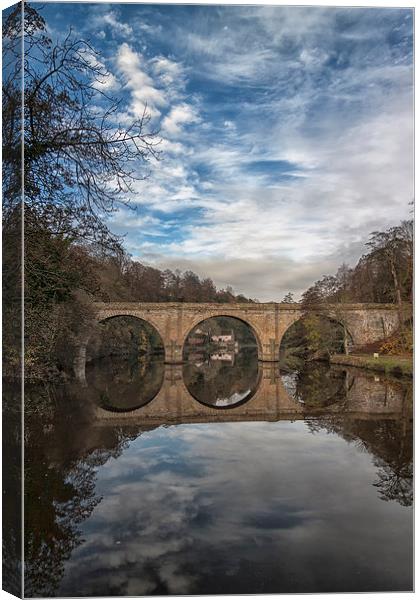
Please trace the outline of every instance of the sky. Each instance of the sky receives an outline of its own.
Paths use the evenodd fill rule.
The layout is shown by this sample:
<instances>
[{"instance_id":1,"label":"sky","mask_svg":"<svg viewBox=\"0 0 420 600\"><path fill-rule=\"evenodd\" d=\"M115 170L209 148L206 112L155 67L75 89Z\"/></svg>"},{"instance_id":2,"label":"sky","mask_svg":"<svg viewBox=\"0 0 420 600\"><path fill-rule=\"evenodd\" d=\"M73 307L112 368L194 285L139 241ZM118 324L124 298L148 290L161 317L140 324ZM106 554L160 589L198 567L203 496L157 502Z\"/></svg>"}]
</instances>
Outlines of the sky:
<instances>
[{"instance_id":1,"label":"sky","mask_svg":"<svg viewBox=\"0 0 420 600\"><path fill-rule=\"evenodd\" d=\"M124 236L124 246L134 259L161 268L192 269L202 277L211 276L218 287L233 286L235 292L264 301L280 301L289 290L298 301L300 293L325 274L333 274L343 262L353 266L364 251L364 245L372 231L387 228L410 216L413 188L413 18L412 9L201 5L103 4L71 3L44 3L42 13L53 37L62 37L71 25L75 34L90 40L110 74L102 87L121 100L120 123L126 123L142 114L146 104L151 117L151 127L160 131L161 160L137 167L148 179L136 182L129 208L122 206L107 219L111 230Z\"/></svg>"}]
</instances>

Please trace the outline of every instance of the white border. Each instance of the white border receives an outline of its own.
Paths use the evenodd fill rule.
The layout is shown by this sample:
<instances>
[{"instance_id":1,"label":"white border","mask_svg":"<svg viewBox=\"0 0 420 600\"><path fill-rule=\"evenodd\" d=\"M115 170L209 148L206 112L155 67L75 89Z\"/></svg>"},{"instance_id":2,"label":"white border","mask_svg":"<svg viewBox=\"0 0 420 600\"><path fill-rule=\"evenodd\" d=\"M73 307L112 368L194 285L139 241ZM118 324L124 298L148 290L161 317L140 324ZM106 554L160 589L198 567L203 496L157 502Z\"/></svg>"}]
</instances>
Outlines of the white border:
<instances>
[{"instance_id":1,"label":"white border","mask_svg":"<svg viewBox=\"0 0 420 600\"><path fill-rule=\"evenodd\" d=\"M35 0L34 4L79 2L113 4L172 4L185 5L192 4L215 5L263 5L286 6L304 6L359 7L406 8L415 8L415 1L405 2L398 0L387 0L366 2L354 1L345 2L336 0L326 0L322 2L291 0L284 2L268 0L263 2L256 0L252 2L240 0L220 1L209 1L185 0L181 1L167 0L162 0L155 2L139 2L135 0L124 0L120 2L111 2L103 0ZM364 600L377 600L379 595L394 600L403 600L414 592L395 593L389 592L387 593L369 593L355 594L351 593L333 594L335 599L344 600L361 595ZM273 598L296 599L305 598L309 594L276 594L258 595L247 595L226 596L222 595L204 597L210 600L222 600L232 598L246 598L250 596L254 598L263 600L269 597ZM0 0L0 5L3 10L17 3L10 0ZM0 589L0 600L5 599L9 600L16 597ZM416 41L419 28L415 17L414 22L414 32ZM415 334L415 348L420 340L420 334L416 329ZM314 594L316 598L329 598L332 594ZM415 76L417 72L417 52L415 43ZM415 464L420 453L415 444ZM415 576L418 571L417 552L415 558ZM418 99L416 94L415 99L415 114L417 113ZM418 357L415 353L415 372L418 365ZM418 162L415 154L415 173L417 173ZM420 272L415 261L415 276ZM116 600L125 600L126 597L112 597ZM415 540L418 529L415 520ZM415 233L417 234L417 225L415 221ZM162 598L170 598L175 596L162 596ZM417 131L415 131L415 141L417 141ZM187 598L194 598L198 596L187 596Z\"/></svg>"}]
</instances>

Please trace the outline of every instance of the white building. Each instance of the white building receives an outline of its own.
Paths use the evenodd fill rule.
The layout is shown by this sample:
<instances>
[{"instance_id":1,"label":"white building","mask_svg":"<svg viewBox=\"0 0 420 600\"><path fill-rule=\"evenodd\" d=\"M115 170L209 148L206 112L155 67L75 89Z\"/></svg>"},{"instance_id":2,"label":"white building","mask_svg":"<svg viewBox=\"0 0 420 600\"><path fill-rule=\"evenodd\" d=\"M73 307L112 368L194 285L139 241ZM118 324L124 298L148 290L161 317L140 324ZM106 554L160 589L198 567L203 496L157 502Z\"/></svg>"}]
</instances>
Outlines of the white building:
<instances>
[{"instance_id":1,"label":"white building","mask_svg":"<svg viewBox=\"0 0 420 600\"><path fill-rule=\"evenodd\" d=\"M220 335L213 335L211 338L212 342L219 343L230 343L234 341L234 339L233 334L222 334Z\"/></svg>"}]
</instances>

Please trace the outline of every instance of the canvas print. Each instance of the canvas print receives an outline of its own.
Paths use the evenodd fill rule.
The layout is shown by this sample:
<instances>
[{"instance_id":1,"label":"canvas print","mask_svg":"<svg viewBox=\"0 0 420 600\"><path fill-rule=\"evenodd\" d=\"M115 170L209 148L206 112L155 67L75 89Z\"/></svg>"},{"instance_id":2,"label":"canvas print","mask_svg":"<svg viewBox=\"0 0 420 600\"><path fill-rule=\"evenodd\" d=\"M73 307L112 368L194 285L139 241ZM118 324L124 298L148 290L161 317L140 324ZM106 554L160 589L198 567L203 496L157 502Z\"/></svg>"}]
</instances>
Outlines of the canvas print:
<instances>
[{"instance_id":1,"label":"canvas print","mask_svg":"<svg viewBox=\"0 0 420 600\"><path fill-rule=\"evenodd\" d=\"M3 9L3 590L29 598L413 591L413 203L413 8L263 5L35 2L20 2Z\"/></svg>"}]
</instances>

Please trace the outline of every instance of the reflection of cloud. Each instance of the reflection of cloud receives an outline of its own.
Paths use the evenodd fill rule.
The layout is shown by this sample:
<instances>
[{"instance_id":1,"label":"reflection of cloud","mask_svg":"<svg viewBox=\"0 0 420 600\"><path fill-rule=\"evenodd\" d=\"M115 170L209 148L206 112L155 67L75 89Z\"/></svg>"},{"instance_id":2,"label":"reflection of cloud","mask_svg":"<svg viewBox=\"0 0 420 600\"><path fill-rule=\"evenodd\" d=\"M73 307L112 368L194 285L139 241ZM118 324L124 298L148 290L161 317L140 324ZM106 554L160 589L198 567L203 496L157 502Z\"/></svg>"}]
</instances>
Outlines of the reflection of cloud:
<instances>
[{"instance_id":1,"label":"reflection of cloud","mask_svg":"<svg viewBox=\"0 0 420 600\"><path fill-rule=\"evenodd\" d=\"M405 545L399 541L409 534L409 521L401 508L379 501L371 484L376 478L370 456L337 436L324 433L309 435L305 423L235 423L171 426L144 433L128 447L118 460L111 460L98 471L97 492L104 498L84 527L85 544L72 555L60 593L90 595L160 593L179 594L221 591L241 591L245 581L251 594L262 577L266 583L265 591L282 592L288 584L287 574L291 569L297 586L315 586L313 559L317 557L316 578L331 580L336 569L344 590L360 567L374 574L377 564L382 577L395 572L394 564L408 564ZM346 540L346 545L337 545L337 539ZM392 552L389 545L389 535L393 535ZM250 580L249 563L254 564Z\"/></svg>"},{"instance_id":2,"label":"reflection of cloud","mask_svg":"<svg viewBox=\"0 0 420 600\"><path fill-rule=\"evenodd\" d=\"M286 391L291 398L295 398L296 396L297 382L297 376L296 372L292 372L294 373L288 373L282 374L281 379L282 382L286 390Z\"/></svg>"},{"instance_id":3,"label":"reflection of cloud","mask_svg":"<svg viewBox=\"0 0 420 600\"><path fill-rule=\"evenodd\" d=\"M219 407L224 406L230 406L236 404L244 399L251 393L251 392L250 388L244 392L236 392L225 398L217 398L214 404Z\"/></svg>"}]
</instances>

